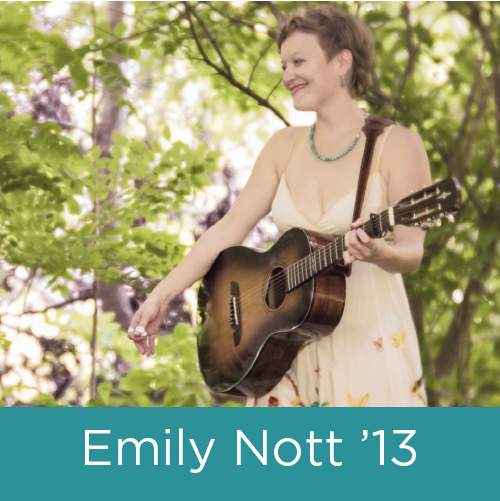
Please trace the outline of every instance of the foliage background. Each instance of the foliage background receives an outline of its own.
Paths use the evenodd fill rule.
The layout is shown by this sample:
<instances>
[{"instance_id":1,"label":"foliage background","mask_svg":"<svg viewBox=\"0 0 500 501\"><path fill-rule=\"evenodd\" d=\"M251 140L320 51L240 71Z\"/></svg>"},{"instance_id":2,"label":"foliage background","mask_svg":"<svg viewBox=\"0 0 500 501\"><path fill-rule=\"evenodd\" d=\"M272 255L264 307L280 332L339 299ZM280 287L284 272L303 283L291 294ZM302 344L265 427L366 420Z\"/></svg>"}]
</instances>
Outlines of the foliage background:
<instances>
[{"instance_id":1,"label":"foliage background","mask_svg":"<svg viewBox=\"0 0 500 501\"><path fill-rule=\"evenodd\" d=\"M281 82L281 69L274 39L280 17L298 6L313 6L322 2L1 2L0 7L0 393L2 405L197 406L242 404L209 394L198 372L193 326L196 286L172 302L154 357L142 358L125 335L131 317L151 289L179 262L200 233L223 216L239 192L262 145L275 130L291 123L312 123L313 117L295 112ZM377 47L373 83L363 104L373 113L389 117L420 132L428 151L434 178L456 175L464 189L464 206L455 223L428 234L423 266L405 280L418 333L431 405L449 406L500 406L500 358L498 272L500 85L500 4L493 2L334 2L338 8L357 15L373 30ZM246 245L265 247L277 237L275 226L265 218L247 238Z\"/></svg>"}]
</instances>

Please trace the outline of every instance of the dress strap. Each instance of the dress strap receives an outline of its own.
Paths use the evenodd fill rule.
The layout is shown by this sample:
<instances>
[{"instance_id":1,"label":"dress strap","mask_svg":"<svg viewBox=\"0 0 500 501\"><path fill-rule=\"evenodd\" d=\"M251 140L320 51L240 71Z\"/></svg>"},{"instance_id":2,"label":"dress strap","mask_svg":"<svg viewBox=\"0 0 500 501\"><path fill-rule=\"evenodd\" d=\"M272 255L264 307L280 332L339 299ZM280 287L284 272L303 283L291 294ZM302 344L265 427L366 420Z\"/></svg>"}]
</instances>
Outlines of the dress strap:
<instances>
[{"instance_id":1,"label":"dress strap","mask_svg":"<svg viewBox=\"0 0 500 501\"><path fill-rule=\"evenodd\" d=\"M295 133L290 147L288 153L286 157L285 163L280 179L283 177L285 172L288 165L289 159L291 155L297 136L301 129L300 127L297 127L297 131Z\"/></svg>"},{"instance_id":2,"label":"dress strap","mask_svg":"<svg viewBox=\"0 0 500 501\"><path fill-rule=\"evenodd\" d=\"M395 126L395 124L392 124L387 127L381 136L379 140L380 144L378 150L378 152L375 165L372 170L372 172L375 172L379 170L380 166L380 160L385 143L386 140L390 132Z\"/></svg>"}]
</instances>

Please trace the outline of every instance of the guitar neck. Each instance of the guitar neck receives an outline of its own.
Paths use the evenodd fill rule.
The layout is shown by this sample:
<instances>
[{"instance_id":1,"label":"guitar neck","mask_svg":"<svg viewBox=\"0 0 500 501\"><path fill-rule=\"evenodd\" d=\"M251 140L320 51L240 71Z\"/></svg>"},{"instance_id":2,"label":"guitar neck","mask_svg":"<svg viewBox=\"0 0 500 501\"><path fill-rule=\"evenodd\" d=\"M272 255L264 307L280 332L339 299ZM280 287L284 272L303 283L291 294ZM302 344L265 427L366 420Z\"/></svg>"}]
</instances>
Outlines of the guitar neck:
<instances>
[{"instance_id":1,"label":"guitar neck","mask_svg":"<svg viewBox=\"0 0 500 501\"><path fill-rule=\"evenodd\" d=\"M304 283L325 269L338 263L342 260L345 249L345 235L337 237L330 243L312 253L286 268L287 292L290 291ZM377 215L372 215L370 219L360 227L372 238L380 238L388 231L392 230L394 223L393 218L392 207Z\"/></svg>"}]
</instances>

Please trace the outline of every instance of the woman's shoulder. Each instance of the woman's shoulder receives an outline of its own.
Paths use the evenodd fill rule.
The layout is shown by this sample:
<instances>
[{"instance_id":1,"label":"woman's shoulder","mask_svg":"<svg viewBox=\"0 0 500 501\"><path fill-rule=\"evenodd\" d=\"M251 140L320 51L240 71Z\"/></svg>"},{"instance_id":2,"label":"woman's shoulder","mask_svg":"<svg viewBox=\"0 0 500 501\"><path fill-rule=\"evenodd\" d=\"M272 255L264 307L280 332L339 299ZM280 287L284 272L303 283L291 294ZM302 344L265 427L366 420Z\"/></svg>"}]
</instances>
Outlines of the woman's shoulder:
<instances>
[{"instance_id":1,"label":"woman's shoulder","mask_svg":"<svg viewBox=\"0 0 500 501\"><path fill-rule=\"evenodd\" d=\"M380 153L380 169L382 174L386 174L388 179L391 172L405 170L406 165L425 162L427 158L423 142L418 132L403 126L395 125L387 128L384 132L385 138L383 142L383 147Z\"/></svg>"},{"instance_id":2,"label":"woman's shoulder","mask_svg":"<svg viewBox=\"0 0 500 501\"><path fill-rule=\"evenodd\" d=\"M304 129L307 127L299 126L287 126L287 127L280 129L274 133L271 137L269 141L272 141L283 146L285 146L292 143L296 136L299 131Z\"/></svg>"},{"instance_id":3,"label":"woman's shoulder","mask_svg":"<svg viewBox=\"0 0 500 501\"><path fill-rule=\"evenodd\" d=\"M290 154L296 138L298 134L305 127L292 126L288 126L277 131L271 136L265 145L264 149L268 151L273 158L274 163L276 167L278 177L280 177L285 164Z\"/></svg>"},{"instance_id":4,"label":"woman's shoulder","mask_svg":"<svg viewBox=\"0 0 500 501\"><path fill-rule=\"evenodd\" d=\"M271 169L275 171L276 179L280 179L284 161L290 154L296 133L303 127L293 127L289 126L278 130L271 135L260 152L254 167L254 171L265 172Z\"/></svg>"},{"instance_id":5,"label":"woman's shoulder","mask_svg":"<svg viewBox=\"0 0 500 501\"><path fill-rule=\"evenodd\" d=\"M401 125L395 124L394 125L387 127L383 134L386 135L385 142L384 152L391 155L397 155L403 153L407 154L416 148L420 148L422 144L422 140L418 132Z\"/></svg>"},{"instance_id":6,"label":"woman's shoulder","mask_svg":"<svg viewBox=\"0 0 500 501\"><path fill-rule=\"evenodd\" d=\"M386 136L382 141L383 146L380 158L381 162L388 161L392 164L420 151L423 147L422 139L418 133L406 127L395 124L395 125L387 127L383 134Z\"/></svg>"}]
</instances>

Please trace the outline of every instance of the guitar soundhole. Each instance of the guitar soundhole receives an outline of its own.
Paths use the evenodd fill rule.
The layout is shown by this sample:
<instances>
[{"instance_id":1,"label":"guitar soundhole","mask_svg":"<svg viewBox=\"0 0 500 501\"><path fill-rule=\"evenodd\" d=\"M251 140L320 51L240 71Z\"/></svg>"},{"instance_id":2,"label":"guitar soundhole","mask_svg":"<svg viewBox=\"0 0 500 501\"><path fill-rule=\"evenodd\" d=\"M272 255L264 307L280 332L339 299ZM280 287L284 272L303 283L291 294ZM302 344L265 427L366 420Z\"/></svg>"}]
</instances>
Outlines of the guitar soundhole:
<instances>
[{"instance_id":1,"label":"guitar soundhole","mask_svg":"<svg viewBox=\"0 0 500 501\"><path fill-rule=\"evenodd\" d=\"M285 277L284 268L279 267L272 270L272 272L267 285L266 298L266 302L267 306L271 309L276 309L280 307L284 301L286 296L286 282Z\"/></svg>"}]
</instances>

